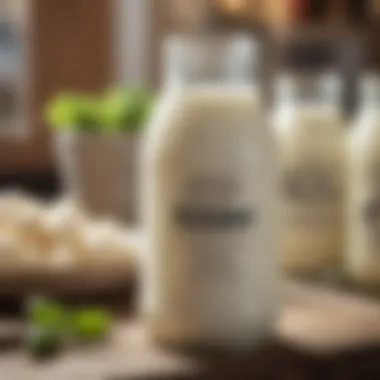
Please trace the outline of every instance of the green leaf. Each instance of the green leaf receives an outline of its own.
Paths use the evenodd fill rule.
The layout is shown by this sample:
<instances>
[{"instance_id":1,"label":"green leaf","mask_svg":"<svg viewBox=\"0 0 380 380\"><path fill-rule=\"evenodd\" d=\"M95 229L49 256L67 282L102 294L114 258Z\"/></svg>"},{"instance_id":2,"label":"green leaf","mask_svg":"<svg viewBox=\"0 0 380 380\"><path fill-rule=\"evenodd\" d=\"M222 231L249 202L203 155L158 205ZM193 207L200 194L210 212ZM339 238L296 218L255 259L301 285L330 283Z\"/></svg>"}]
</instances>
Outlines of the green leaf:
<instances>
[{"instance_id":1,"label":"green leaf","mask_svg":"<svg viewBox=\"0 0 380 380\"><path fill-rule=\"evenodd\" d=\"M90 308L72 309L52 300L45 298L32 298L27 304L26 312L27 324L25 339L25 346L29 353L37 358L42 358L49 357L58 352L65 344L78 342L93 343L103 340L107 335L110 329L112 320L110 313L107 310L98 308Z\"/></svg>"},{"instance_id":2,"label":"green leaf","mask_svg":"<svg viewBox=\"0 0 380 380\"><path fill-rule=\"evenodd\" d=\"M62 305L49 299L45 298L34 298L28 301L27 308L27 320L29 324L34 325L48 326L52 328L63 329L67 327L69 311Z\"/></svg>"},{"instance_id":3,"label":"green leaf","mask_svg":"<svg viewBox=\"0 0 380 380\"><path fill-rule=\"evenodd\" d=\"M77 122L77 110L78 96L74 94L67 93L63 93L55 97L48 102L45 108L44 113L45 120L50 126L62 128L69 129L75 126Z\"/></svg>"},{"instance_id":4,"label":"green leaf","mask_svg":"<svg viewBox=\"0 0 380 380\"><path fill-rule=\"evenodd\" d=\"M110 329L112 319L110 314L107 310L92 308L85 308L75 312L72 319L72 331L75 339L84 342L92 342L101 340L105 338L108 333Z\"/></svg>"},{"instance_id":5,"label":"green leaf","mask_svg":"<svg viewBox=\"0 0 380 380\"><path fill-rule=\"evenodd\" d=\"M143 90L114 90L107 93L104 99L102 115L102 124L105 129L111 131L120 131L118 132L129 131L134 132L143 128L150 114L151 106L153 102L153 97L151 93Z\"/></svg>"},{"instance_id":6,"label":"green leaf","mask_svg":"<svg viewBox=\"0 0 380 380\"><path fill-rule=\"evenodd\" d=\"M50 357L57 353L63 346L64 339L64 335L62 331L58 329L49 326L39 325L30 325L27 330L24 343L27 350L33 357L38 358L45 358Z\"/></svg>"},{"instance_id":7,"label":"green leaf","mask_svg":"<svg viewBox=\"0 0 380 380\"><path fill-rule=\"evenodd\" d=\"M90 95L82 94L63 93L56 96L48 102L45 108L45 120L54 130L67 130L74 131L111 133L122 132L135 132L141 130L145 125L150 116L150 113L154 102L154 98L151 92L141 89L127 89L125 90L115 89L109 91L100 97L95 97Z\"/></svg>"},{"instance_id":8,"label":"green leaf","mask_svg":"<svg viewBox=\"0 0 380 380\"><path fill-rule=\"evenodd\" d=\"M99 131L100 127L101 103L97 98L89 96L83 95L78 98L77 105L77 122L76 126L78 130L89 132L95 132Z\"/></svg>"},{"instance_id":9,"label":"green leaf","mask_svg":"<svg viewBox=\"0 0 380 380\"><path fill-rule=\"evenodd\" d=\"M79 94L60 94L47 103L45 110L45 120L51 127L57 130L78 130L94 132L98 130L100 125L101 103L97 98L89 95Z\"/></svg>"}]
</instances>

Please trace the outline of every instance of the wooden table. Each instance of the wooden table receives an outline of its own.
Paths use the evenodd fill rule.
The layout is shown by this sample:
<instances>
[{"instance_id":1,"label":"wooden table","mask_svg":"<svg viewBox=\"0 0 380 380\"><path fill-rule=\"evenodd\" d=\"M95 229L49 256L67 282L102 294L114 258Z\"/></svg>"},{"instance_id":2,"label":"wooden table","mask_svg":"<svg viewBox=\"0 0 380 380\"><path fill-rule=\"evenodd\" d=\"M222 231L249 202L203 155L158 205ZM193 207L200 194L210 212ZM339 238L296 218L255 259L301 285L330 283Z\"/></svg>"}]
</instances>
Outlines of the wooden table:
<instances>
[{"instance_id":1,"label":"wooden table","mask_svg":"<svg viewBox=\"0 0 380 380\"><path fill-rule=\"evenodd\" d=\"M17 348L4 350L0 354L0 380L116 380L139 379L245 379L323 380L380 379L380 304L372 300L303 284L286 284L285 289L285 304L277 326L277 337L275 341L243 357L226 359L203 360L183 356L177 353L162 351L152 345L142 326L136 321L126 319L117 323L109 342L103 346L71 350L51 361L37 364L27 357L21 349ZM0 328L9 328L9 322L2 321Z\"/></svg>"}]
</instances>

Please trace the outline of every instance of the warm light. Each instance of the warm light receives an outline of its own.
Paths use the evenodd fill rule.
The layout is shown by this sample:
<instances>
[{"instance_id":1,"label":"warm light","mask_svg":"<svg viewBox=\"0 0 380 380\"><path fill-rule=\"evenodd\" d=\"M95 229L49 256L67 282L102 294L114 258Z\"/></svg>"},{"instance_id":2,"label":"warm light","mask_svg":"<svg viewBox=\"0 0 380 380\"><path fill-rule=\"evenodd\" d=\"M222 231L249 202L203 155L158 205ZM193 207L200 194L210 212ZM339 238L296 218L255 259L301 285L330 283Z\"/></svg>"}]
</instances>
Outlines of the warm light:
<instances>
[{"instance_id":1,"label":"warm light","mask_svg":"<svg viewBox=\"0 0 380 380\"><path fill-rule=\"evenodd\" d=\"M380 1L378 0L372 0L371 3L372 10L375 14L379 15L380 13Z\"/></svg>"},{"instance_id":2,"label":"warm light","mask_svg":"<svg viewBox=\"0 0 380 380\"><path fill-rule=\"evenodd\" d=\"M221 0L221 5L224 10L228 12L234 13L242 11L247 5L247 0Z\"/></svg>"}]
</instances>

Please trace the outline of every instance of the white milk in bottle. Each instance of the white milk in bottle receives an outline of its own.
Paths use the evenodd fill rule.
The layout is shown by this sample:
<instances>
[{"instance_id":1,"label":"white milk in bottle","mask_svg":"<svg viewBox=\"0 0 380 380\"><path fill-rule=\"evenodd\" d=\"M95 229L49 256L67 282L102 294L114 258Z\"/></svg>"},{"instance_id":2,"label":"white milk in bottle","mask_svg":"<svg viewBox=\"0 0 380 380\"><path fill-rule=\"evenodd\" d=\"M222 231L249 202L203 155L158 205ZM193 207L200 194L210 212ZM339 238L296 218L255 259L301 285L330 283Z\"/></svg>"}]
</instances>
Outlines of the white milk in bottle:
<instances>
[{"instance_id":1,"label":"white milk in bottle","mask_svg":"<svg viewBox=\"0 0 380 380\"><path fill-rule=\"evenodd\" d=\"M160 343L184 347L201 346L225 348L254 345L271 334L278 304L278 282L277 171L276 146L266 122L259 89L251 80L256 60L254 45L244 36L190 38L171 38L168 43L167 80L163 95L147 135L144 158L144 214L148 237L146 257L145 290L145 310L154 339Z\"/></svg>"},{"instance_id":2,"label":"white milk in bottle","mask_svg":"<svg viewBox=\"0 0 380 380\"><path fill-rule=\"evenodd\" d=\"M348 138L349 168L348 229L347 233L346 268L350 278L363 285L380 285L380 279L380 77L373 74L367 74L361 80L361 107Z\"/></svg>"},{"instance_id":3,"label":"white milk in bottle","mask_svg":"<svg viewBox=\"0 0 380 380\"><path fill-rule=\"evenodd\" d=\"M331 74L303 74L283 74L279 79L277 85L277 111L275 115L275 122L278 132L281 149L280 158L282 173L282 250L283 262L286 272L296 274L311 274L336 263L342 255L343 237L345 162L344 135L343 123L339 110L340 86L338 78Z\"/></svg>"}]
</instances>

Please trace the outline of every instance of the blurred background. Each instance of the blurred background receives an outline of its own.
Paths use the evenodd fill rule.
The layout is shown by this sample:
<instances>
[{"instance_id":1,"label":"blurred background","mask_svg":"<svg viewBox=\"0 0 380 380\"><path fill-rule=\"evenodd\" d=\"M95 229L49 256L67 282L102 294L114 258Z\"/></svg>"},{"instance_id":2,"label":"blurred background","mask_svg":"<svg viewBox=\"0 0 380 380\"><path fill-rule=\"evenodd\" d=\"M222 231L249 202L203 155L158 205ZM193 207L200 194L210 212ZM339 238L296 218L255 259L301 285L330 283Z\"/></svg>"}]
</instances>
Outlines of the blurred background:
<instances>
[{"instance_id":1,"label":"blurred background","mask_svg":"<svg viewBox=\"0 0 380 380\"><path fill-rule=\"evenodd\" d=\"M103 260L108 254L117 259L108 267L101 261L93 274L84 264L80 271L61 276L58 294L71 295L89 292L94 300L105 290L107 301L118 295L124 300L131 298L131 282L135 283L137 270L129 259L138 256L120 225L112 224L114 220L135 224L138 191L135 178L140 137L149 110L164 81L162 47L166 36L173 33L245 32L260 40L264 47L261 65L263 82L269 105L272 99L272 74L283 68L308 71L333 70L340 74L345 85L340 109L348 121L358 108L358 80L363 69L379 70L380 66L380 0L0 0L0 199L6 189L21 189L27 193L55 201L73 191L90 210L112 220L111 224L94 225L77 210L66 204L42 211L44 221L40 224L40 206L17 196L0 201L0 215L13 214L15 209L23 222L17 225L25 248L36 243L36 252L46 245L47 236L53 229L69 251L77 243L77 231L89 231L87 253ZM313 347L335 344L344 346L348 341L356 346L358 335L365 340L380 335L378 302L351 302L346 295L299 285L290 291L291 296L282 329L291 341L305 341ZM272 379L380 379L379 351L360 353L354 368L350 369L351 356L339 356L318 362L314 356L296 356L286 348L266 352L266 368L272 371L273 362L278 363L283 375ZM9 299L0 302L0 313L22 313L24 301L36 288L50 294L55 274L40 279L36 274L27 280L18 273L8 281L6 268L0 279L2 292ZM8 362L9 374L19 373L19 379L29 379L29 366L22 372L24 362L16 355L9 361L7 356L0 356L0 378L6 380L17 376L3 376L2 367ZM39 258L41 262L49 257L49 265L86 262L87 258L78 248L78 258L68 258L59 250ZM56 139L61 127L80 132L72 139ZM0 348L11 330L2 318L0 325ZM93 358L84 362L85 373L103 361ZM117 127L115 137L105 138L100 132L111 126ZM111 245L119 240L126 259L121 265L116 252L120 247ZM30 250L20 254L20 262L28 267ZM6 255L10 245L0 240L0 253ZM341 318L351 315L357 317L342 327ZM66 369L79 363L75 361L65 363ZM16 298L9 289L16 283ZM96 110L100 104L104 112L100 117ZM86 94L86 99L78 98L75 94ZM372 326L371 330L361 331L367 326Z\"/></svg>"},{"instance_id":2,"label":"blurred background","mask_svg":"<svg viewBox=\"0 0 380 380\"><path fill-rule=\"evenodd\" d=\"M356 79L362 65L377 65L379 48L376 40L380 26L380 0L195 0L189 1L171 0L0 0L0 182L5 183L27 180L26 186L59 188L60 184L54 162L48 131L43 121L43 105L58 91L81 91L97 93L113 85L135 85L158 89L162 81L161 43L168 33L209 28L220 31L241 30L248 31L264 41L267 47L266 58L272 71L274 66L297 62L305 66L330 65L339 69L345 75L347 88L343 105L345 111L348 115L354 111L356 103Z\"/></svg>"}]
</instances>

